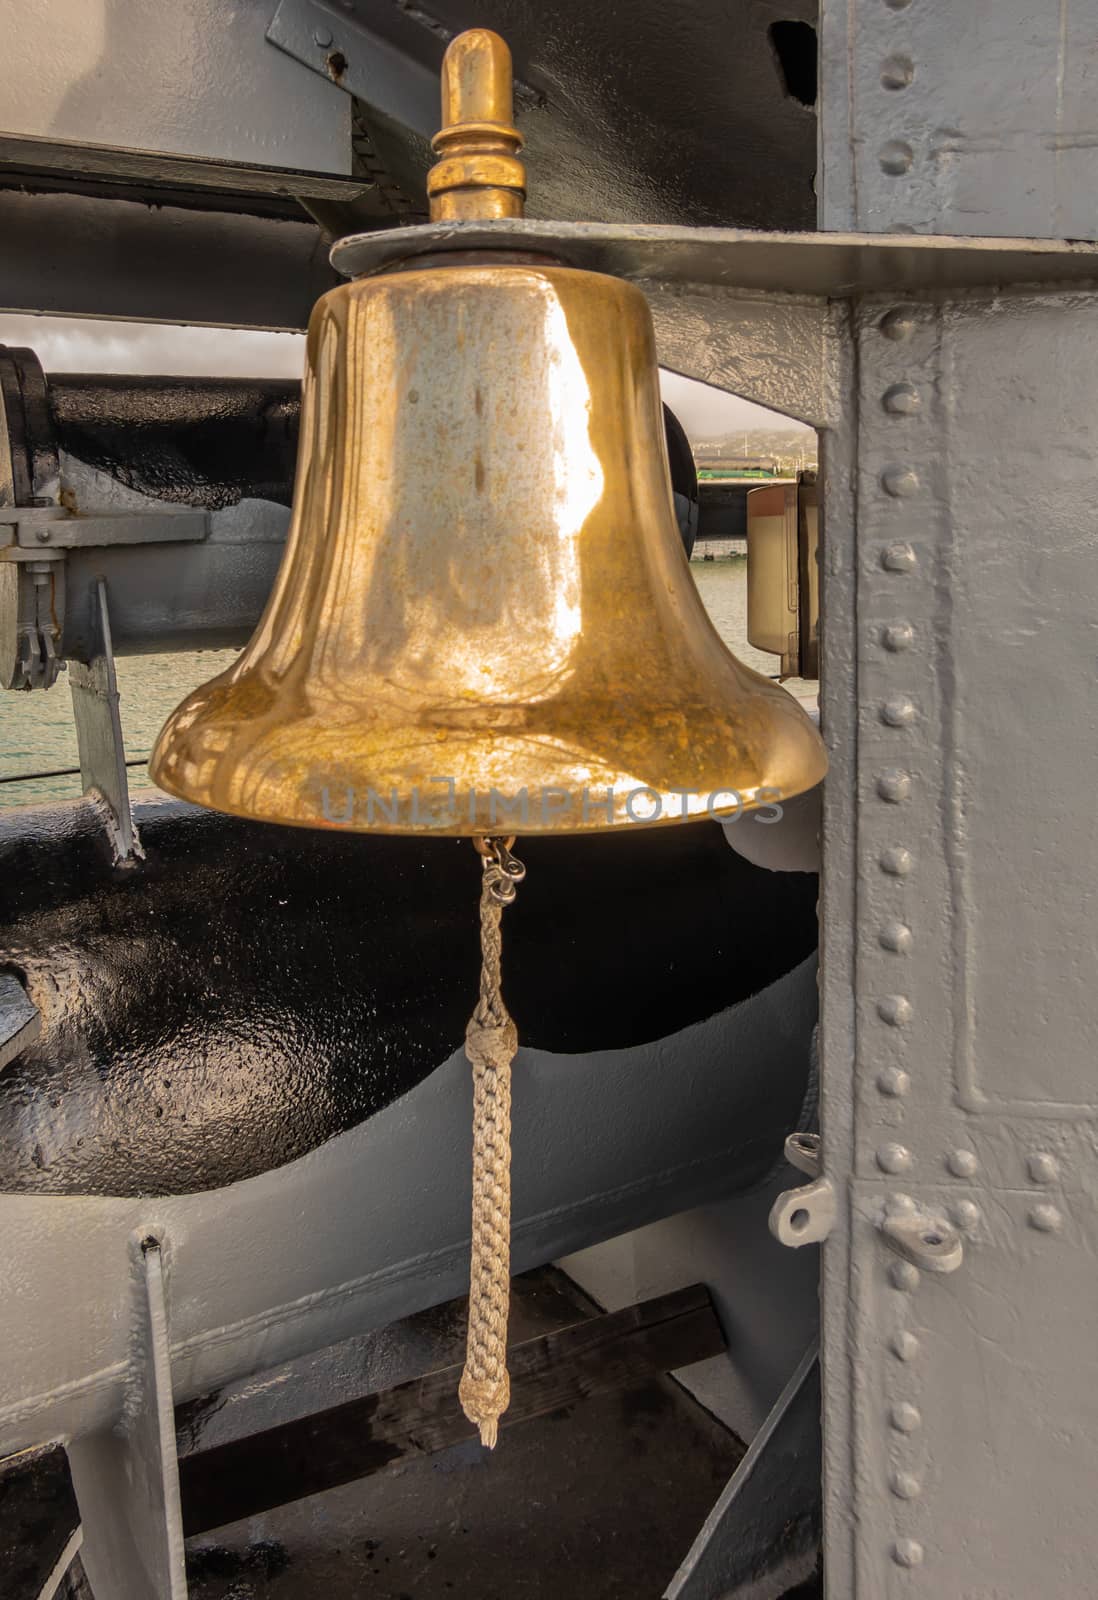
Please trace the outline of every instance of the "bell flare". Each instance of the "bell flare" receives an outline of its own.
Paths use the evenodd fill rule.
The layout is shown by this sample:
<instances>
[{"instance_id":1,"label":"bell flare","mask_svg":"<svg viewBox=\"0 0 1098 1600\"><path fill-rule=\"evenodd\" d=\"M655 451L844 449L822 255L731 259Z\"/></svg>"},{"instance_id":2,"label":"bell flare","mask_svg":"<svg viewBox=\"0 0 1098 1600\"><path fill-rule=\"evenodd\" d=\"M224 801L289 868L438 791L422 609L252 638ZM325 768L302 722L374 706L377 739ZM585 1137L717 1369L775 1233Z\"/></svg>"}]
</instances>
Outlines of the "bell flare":
<instances>
[{"instance_id":1,"label":"bell flare","mask_svg":"<svg viewBox=\"0 0 1098 1600\"><path fill-rule=\"evenodd\" d=\"M189 696L164 726L150 765L155 783L176 796L240 816L302 826L451 835L574 832L738 814L803 793L822 779L827 763L816 727L786 690L740 663L719 639L695 588L674 519L651 319L642 293L621 280L557 265L479 261L408 269L343 285L320 300L309 327L294 512L282 566L254 638L230 670Z\"/></svg>"}]
</instances>

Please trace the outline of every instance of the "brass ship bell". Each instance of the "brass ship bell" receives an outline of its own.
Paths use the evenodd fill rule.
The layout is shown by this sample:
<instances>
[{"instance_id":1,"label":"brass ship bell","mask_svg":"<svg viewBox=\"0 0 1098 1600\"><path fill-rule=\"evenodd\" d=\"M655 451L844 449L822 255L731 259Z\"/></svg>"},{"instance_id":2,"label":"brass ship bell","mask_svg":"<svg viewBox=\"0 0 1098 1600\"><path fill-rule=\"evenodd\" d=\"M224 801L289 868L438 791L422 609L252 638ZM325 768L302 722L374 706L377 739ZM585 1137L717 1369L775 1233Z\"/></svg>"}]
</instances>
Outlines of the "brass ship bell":
<instances>
[{"instance_id":1,"label":"brass ship bell","mask_svg":"<svg viewBox=\"0 0 1098 1600\"><path fill-rule=\"evenodd\" d=\"M827 764L816 729L788 693L737 661L714 631L693 583L673 515L652 323L644 296L628 282L532 256L502 236L498 251L436 253L336 288L319 301L310 320L293 519L282 567L257 632L236 664L190 696L165 725L152 758L152 778L170 793L225 812L291 825L459 835L570 832L735 812L813 787ZM522 216L524 177L511 117L511 60L502 39L478 29L453 42L445 63L440 158L428 179L433 219L456 222Z\"/></svg>"},{"instance_id":2,"label":"brass ship bell","mask_svg":"<svg viewBox=\"0 0 1098 1600\"><path fill-rule=\"evenodd\" d=\"M466 1038L475 1078L471 1325L461 1400L489 1445L507 1403L510 1065L517 1039L500 994L499 918L523 873L504 835L577 832L739 813L801 793L822 779L827 761L814 725L787 692L737 661L711 626L691 576L674 517L651 318L644 296L632 284L534 253L504 223L522 217L525 177L511 111L511 56L497 35L477 29L452 41L443 66L443 123L428 184L434 228L406 229L406 255L323 296L310 318L293 518L282 566L257 631L236 664L183 701L161 732L150 766L156 784L181 798L251 819L313 827L473 836L483 854L481 995ZM495 221L493 248L461 248L461 228Z\"/></svg>"}]
</instances>

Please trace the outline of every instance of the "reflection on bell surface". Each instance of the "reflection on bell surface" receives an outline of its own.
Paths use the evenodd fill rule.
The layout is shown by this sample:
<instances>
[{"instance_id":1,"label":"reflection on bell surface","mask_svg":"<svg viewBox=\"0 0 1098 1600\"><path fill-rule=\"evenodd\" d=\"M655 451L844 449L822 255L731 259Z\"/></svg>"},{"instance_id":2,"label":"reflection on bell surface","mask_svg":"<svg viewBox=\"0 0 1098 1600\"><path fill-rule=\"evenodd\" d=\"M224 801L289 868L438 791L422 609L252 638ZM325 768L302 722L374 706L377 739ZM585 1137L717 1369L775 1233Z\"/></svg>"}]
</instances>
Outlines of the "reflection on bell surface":
<instances>
[{"instance_id":1,"label":"reflection on bell surface","mask_svg":"<svg viewBox=\"0 0 1098 1600\"><path fill-rule=\"evenodd\" d=\"M673 514L651 317L642 294L631 284L507 249L437 253L332 290L317 304L310 322L293 522L281 569L257 633L234 667L191 695L165 725L153 756L151 774L164 790L222 811L283 823L453 835L573 831L734 811L802 792L821 779L827 762L815 727L788 693L735 660L711 625L690 575ZM481 110L468 123L471 156L450 127L444 161L468 218L485 127L511 135L510 155L489 152L485 171L511 198L517 134Z\"/></svg>"}]
</instances>

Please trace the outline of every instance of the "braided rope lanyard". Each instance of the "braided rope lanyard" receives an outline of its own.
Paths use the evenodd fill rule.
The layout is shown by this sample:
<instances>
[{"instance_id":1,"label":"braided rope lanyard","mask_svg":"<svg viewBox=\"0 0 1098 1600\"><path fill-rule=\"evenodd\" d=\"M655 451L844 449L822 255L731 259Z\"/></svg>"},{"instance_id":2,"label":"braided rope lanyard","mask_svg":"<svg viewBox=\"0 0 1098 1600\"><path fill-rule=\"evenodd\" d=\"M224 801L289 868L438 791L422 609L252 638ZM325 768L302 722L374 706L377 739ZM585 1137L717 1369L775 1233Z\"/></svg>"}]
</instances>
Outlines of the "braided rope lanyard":
<instances>
[{"instance_id":1,"label":"braided rope lanyard","mask_svg":"<svg viewBox=\"0 0 1098 1600\"><path fill-rule=\"evenodd\" d=\"M458 1392L465 1415L479 1427L482 1445L496 1447L499 1419L509 1405L510 1389L506 1360L510 1283L510 1163L511 1063L517 1049L517 1032L501 994L501 918L504 907L512 903L526 867L510 853L514 838L475 838L483 867L480 915L482 962L479 998L466 1032L466 1052L473 1069L474 1094L471 1262L466 1361Z\"/></svg>"}]
</instances>

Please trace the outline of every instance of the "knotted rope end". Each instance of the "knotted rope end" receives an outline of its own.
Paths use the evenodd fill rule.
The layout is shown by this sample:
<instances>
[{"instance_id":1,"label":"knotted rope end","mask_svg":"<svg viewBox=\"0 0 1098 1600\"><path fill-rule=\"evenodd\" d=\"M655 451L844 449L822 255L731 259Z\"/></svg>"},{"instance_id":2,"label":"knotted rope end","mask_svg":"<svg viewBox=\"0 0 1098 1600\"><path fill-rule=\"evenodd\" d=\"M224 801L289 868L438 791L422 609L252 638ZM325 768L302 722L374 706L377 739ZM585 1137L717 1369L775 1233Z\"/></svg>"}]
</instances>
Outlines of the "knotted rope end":
<instances>
[{"instance_id":1,"label":"knotted rope end","mask_svg":"<svg viewBox=\"0 0 1098 1600\"><path fill-rule=\"evenodd\" d=\"M466 1368L459 1385L459 1397L465 1417L479 1428L481 1444L488 1449L494 1449L498 1440L499 1417L508 1409L510 1401L509 1374L505 1370L499 1380L475 1379Z\"/></svg>"}]
</instances>

